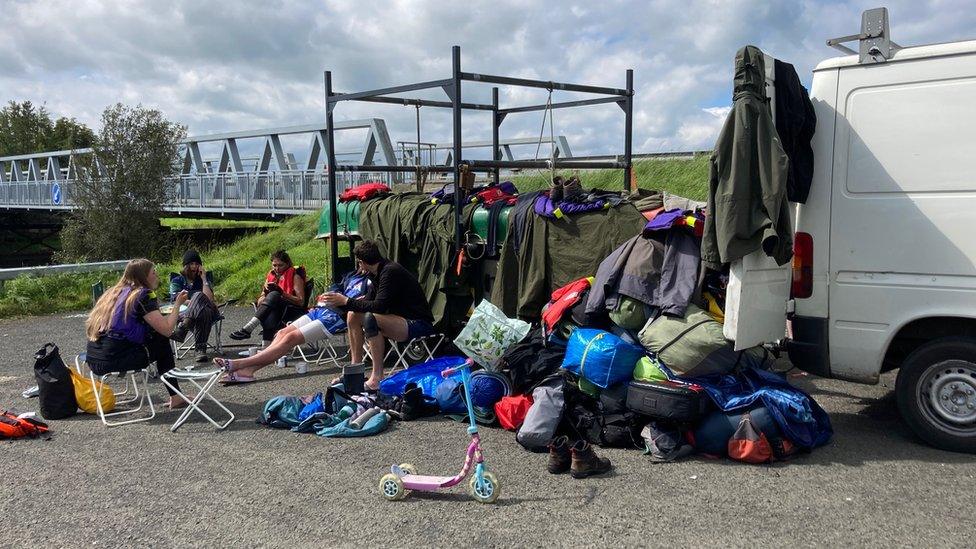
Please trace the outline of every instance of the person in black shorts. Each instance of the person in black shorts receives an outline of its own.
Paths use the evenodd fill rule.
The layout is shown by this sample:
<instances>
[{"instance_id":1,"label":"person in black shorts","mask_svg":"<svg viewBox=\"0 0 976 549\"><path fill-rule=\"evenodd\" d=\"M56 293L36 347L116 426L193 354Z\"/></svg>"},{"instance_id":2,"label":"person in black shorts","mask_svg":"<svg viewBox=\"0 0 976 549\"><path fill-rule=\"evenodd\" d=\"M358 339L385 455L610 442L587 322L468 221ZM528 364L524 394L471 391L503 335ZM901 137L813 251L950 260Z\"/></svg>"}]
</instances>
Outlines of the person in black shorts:
<instances>
[{"instance_id":1,"label":"person in black shorts","mask_svg":"<svg viewBox=\"0 0 976 549\"><path fill-rule=\"evenodd\" d=\"M353 252L357 262L357 268L366 271L372 281L371 290L362 298L348 298L340 293L326 293L322 297L326 305L340 308L347 313L348 334L351 359L354 367L364 365L364 339L369 341L370 353L372 357L372 372L365 384L368 390L377 390L383 377L383 360L386 350L385 338L401 342L435 333L432 314L426 297L416 277L399 264L382 257L375 241L365 240L356 245Z\"/></svg>"}]
</instances>

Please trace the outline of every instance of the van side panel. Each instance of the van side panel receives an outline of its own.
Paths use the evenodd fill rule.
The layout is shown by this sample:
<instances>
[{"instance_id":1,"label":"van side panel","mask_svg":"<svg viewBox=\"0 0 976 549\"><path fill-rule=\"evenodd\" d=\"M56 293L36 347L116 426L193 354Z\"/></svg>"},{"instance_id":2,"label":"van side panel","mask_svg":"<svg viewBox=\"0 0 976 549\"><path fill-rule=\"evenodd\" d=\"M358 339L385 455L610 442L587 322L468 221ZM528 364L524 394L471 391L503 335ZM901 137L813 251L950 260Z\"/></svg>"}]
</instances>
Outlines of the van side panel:
<instances>
[{"instance_id":1,"label":"van side panel","mask_svg":"<svg viewBox=\"0 0 976 549\"><path fill-rule=\"evenodd\" d=\"M859 381L876 382L887 346L898 329L909 321L926 316L976 316L976 172L971 161L976 145L976 54L841 68L839 74L830 219L830 302L828 335L832 376Z\"/></svg>"}]
</instances>

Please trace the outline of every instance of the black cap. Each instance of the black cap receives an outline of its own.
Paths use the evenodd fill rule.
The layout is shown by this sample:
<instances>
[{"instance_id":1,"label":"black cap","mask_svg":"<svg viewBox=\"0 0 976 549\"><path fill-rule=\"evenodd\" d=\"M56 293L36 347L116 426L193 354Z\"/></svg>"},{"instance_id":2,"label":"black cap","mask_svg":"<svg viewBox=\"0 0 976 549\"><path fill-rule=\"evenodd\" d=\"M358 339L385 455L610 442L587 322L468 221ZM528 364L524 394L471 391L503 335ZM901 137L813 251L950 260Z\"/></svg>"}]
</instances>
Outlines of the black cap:
<instances>
[{"instance_id":1,"label":"black cap","mask_svg":"<svg viewBox=\"0 0 976 549\"><path fill-rule=\"evenodd\" d=\"M202 264L202 259L199 253L194 249L190 249L184 253L182 263L184 266L194 262Z\"/></svg>"}]
</instances>

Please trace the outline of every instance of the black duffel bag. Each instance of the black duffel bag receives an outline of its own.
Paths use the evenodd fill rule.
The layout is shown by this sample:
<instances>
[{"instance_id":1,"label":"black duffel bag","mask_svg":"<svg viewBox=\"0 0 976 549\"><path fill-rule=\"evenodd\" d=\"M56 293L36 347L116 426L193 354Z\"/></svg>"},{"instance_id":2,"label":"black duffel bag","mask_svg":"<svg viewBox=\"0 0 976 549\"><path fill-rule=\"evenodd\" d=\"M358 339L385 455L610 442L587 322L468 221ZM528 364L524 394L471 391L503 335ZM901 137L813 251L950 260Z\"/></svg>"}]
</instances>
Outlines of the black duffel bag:
<instances>
[{"instance_id":1,"label":"black duffel bag","mask_svg":"<svg viewBox=\"0 0 976 549\"><path fill-rule=\"evenodd\" d=\"M74 415L78 408L70 372L61 357L58 347L52 343L46 343L35 355L34 373L39 389L39 403L41 415L47 420L63 419Z\"/></svg>"},{"instance_id":2,"label":"black duffel bag","mask_svg":"<svg viewBox=\"0 0 976 549\"><path fill-rule=\"evenodd\" d=\"M593 444L604 447L645 449L640 433L643 427L649 420L632 412L614 413L607 413L578 404L572 410L567 412L576 431L582 438Z\"/></svg>"}]
</instances>

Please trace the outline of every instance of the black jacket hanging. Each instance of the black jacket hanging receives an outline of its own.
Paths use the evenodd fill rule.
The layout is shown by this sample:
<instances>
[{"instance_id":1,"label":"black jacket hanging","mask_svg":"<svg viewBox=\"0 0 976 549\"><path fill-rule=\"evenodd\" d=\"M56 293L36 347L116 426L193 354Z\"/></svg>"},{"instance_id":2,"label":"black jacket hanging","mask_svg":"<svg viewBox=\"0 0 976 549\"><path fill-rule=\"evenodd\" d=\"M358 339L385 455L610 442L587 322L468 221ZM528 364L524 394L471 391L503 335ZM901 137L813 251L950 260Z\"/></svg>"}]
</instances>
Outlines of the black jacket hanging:
<instances>
[{"instance_id":1,"label":"black jacket hanging","mask_svg":"<svg viewBox=\"0 0 976 549\"><path fill-rule=\"evenodd\" d=\"M787 180L787 197L790 202L805 203L808 196L812 180L814 161L811 141L816 129L816 115L807 91L802 85L793 65L775 59L775 125L783 148L789 159L789 170Z\"/></svg>"}]
</instances>

